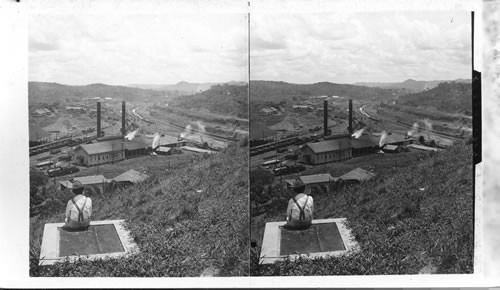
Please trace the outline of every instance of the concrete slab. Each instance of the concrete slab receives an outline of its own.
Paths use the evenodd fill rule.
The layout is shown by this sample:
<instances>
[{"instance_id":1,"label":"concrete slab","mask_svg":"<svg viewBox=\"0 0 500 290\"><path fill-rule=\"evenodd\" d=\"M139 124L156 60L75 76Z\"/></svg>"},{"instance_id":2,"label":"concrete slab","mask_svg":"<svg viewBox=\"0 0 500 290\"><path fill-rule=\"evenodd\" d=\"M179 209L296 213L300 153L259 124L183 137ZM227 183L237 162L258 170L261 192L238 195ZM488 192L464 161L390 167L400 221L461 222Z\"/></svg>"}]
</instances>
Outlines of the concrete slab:
<instances>
[{"instance_id":1,"label":"concrete slab","mask_svg":"<svg viewBox=\"0 0 500 290\"><path fill-rule=\"evenodd\" d=\"M108 220L104 221L92 221L88 229L84 231L70 231L63 229L64 223L53 223L45 224L41 247L39 265L51 265L57 262L61 262L66 259L73 261L79 258L93 259L122 257L139 251L137 246L126 229L123 224L124 220Z\"/></svg>"},{"instance_id":2,"label":"concrete slab","mask_svg":"<svg viewBox=\"0 0 500 290\"><path fill-rule=\"evenodd\" d=\"M289 257L292 261L299 257L313 258L322 257L347 255L360 250L359 246L352 235L351 231L346 227L346 218L338 218L334 219L321 219L313 220L311 228L304 231L290 231L283 228L286 222L272 222L266 223L260 258L260 263L265 264L269 264Z\"/></svg>"}]
</instances>

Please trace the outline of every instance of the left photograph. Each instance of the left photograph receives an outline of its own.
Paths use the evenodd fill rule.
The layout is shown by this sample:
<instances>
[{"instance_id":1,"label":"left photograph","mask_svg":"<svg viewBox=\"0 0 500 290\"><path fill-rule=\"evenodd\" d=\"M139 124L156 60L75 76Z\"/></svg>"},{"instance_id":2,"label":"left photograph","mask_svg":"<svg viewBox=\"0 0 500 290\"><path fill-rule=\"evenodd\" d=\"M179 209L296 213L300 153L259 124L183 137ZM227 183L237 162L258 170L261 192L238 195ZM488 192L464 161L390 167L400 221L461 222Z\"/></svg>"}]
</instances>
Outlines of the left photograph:
<instances>
[{"instance_id":1,"label":"left photograph","mask_svg":"<svg viewBox=\"0 0 500 290\"><path fill-rule=\"evenodd\" d=\"M29 117L30 247L29 276L82 277L245 276L249 275L248 140L249 131L248 110L248 17L246 13L145 15L141 14L81 14L32 14L29 19L28 90Z\"/></svg>"}]
</instances>

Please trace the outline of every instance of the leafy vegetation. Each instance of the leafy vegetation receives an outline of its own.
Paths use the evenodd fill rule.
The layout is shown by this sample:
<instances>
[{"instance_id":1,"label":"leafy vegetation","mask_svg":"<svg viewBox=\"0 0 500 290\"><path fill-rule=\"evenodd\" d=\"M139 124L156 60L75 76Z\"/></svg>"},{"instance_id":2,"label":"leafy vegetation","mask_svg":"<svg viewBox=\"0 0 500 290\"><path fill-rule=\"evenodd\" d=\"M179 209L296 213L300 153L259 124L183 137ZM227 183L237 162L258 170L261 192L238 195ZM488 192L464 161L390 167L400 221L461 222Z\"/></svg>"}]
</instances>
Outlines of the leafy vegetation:
<instances>
[{"instance_id":1,"label":"leafy vegetation","mask_svg":"<svg viewBox=\"0 0 500 290\"><path fill-rule=\"evenodd\" d=\"M68 97L78 99L94 97L110 97L128 101L139 100L146 100L151 97L164 97L164 92L158 91L135 88L120 86L114 86L102 84L93 84L82 86L76 86L64 85L56 83L34 82L28 82L28 96L30 105L39 102L46 103L59 102L68 99Z\"/></svg>"},{"instance_id":2,"label":"leafy vegetation","mask_svg":"<svg viewBox=\"0 0 500 290\"><path fill-rule=\"evenodd\" d=\"M451 82L447 83L440 83L435 88L414 94L410 94L400 97L398 103L404 105L415 107L432 108L442 111L452 113L463 113L471 115L472 101L472 88L470 83L462 83Z\"/></svg>"},{"instance_id":3,"label":"leafy vegetation","mask_svg":"<svg viewBox=\"0 0 500 290\"><path fill-rule=\"evenodd\" d=\"M265 187L261 192L251 192L253 200L261 202L252 208L252 237L254 244L251 255L251 275L346 275L415 274L426 269L431 273L473 273L473 251L474 247L473 214L472 146L463 143L455 145L444 151L421 156L423 160L392 170L386 169L369 182L340 190L333 195L315 195L315 218L331 218L346 217L354 236L360 245L361 251L352 255L338 258L300 259L296 261L283 261L268 265L259 264L259 244L255 242L261 241L261 233L265 222L283 220L283 210L292 193L284 191L279 185Z\"/></svg>"},{"instance_id":4,"label":"leafy vegetation","mask_svg":"<svg viewBox=\"0 0 500 290\"><path fill-rule=\"evenodd\" d=\"M61 222L64 216L64 206L68 198L68 194L51 187L45 195L54 207L31 219L30 230L30 276L145 276L149 277L168 276L198 276L206 269L210 267L218 269L220 276L248 275L249 268L248 253L248 159L247 148L231 146L220 154L199 156L194 162L171 171L165 170L154 175L142 183L120 191L104 193L100 196L90 196L93 200L95 220L118 219L125 219L132 236L140 249L140 253L125 258L90 261L82 259L74 263L65 262L43 267L38 266L41 239L44 223Z\"/></svg>"},{"instance_id":5,"label":"leafy vegetation","mask_svg":"<svg viewBox=\"0 0 500 290\"><path fill-rule=\"evenodd\" d=\"M321 96L325 95L330 96L334 95L344 97L348 97L355 100L387 98L388 97L393 97L393 94L400 95L397 90L367 87L345 84L338 84L326 82L323 82L311 84L295 84L283 82L271 81L250 81L250 90L252 102L259 102L272 100L277 101L285 99L293 99L294 96Z\"/></svg>"},{"instance_id":6,"label":"leafy vegetation","mask_svg":"<svg viewBox=\"0 0 500 290\"><path fill-rule=\"evenodd\" d=\"M248 118L248 85L237 85L221 84L219 85L215 85L206 91L189 96L179 97L172 101L172 104L182 107L196 110L207 109L208 111L218 113L224 115L231 115L243 118Z\"/></svg>"}]
</instances>

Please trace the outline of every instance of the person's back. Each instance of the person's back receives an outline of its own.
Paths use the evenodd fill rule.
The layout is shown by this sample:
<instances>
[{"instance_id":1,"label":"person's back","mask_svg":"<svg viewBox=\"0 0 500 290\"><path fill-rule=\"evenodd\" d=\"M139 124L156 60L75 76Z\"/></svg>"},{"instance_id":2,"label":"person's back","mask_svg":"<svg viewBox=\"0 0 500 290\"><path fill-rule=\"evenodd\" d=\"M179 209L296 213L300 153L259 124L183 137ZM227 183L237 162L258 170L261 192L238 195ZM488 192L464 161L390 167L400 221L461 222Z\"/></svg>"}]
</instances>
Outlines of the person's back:
<instances>
[{"instance_id":1,"label":"person's back","mask_svg":"<svg viewBox=\"0 0 500 290\"><path fill-rule=\"evenodd\" d=\"M291 229L307 229L311 225L313 218L313 197L303 193L305 186L298 185L294 187L294 191L298 193L294 198L290 199L288 204L287 211L287 223L284 228Z\"/></svg>"},{"instance_id":2,"label":"person's back","mask_svg":"<svg viewBox=\"0 0 500 290\"><path fill-rule=\"evenodd\" d=\"M83 195L83 186L77 180L73 185L73 193L76 195L68 201L66 209L66 217L65 219L66 227L75 229L78 228L85 228L89 226L92 214L92 202L90 198Z\"/></svg>"}]
</instances>

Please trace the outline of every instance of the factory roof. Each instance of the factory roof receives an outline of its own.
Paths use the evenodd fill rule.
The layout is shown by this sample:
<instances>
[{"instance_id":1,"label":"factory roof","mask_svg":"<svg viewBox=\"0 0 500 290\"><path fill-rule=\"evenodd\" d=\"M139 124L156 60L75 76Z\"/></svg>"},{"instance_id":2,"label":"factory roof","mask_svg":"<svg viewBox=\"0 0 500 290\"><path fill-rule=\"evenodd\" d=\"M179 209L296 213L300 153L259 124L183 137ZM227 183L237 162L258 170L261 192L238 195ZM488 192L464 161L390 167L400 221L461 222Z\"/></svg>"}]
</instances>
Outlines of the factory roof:
<instances>
[{"instance_id":1,"label":"factory roof","mask_svg":"<svg viewBox=\"0 0 500 290\"><path fill-rule=\"evenodd\" d=\"M310 148L314 153L321 153L339 150L342 149L349 149L350 147L349 140L343 139L333 139L335 140L330 140L321 142L311 143L307 143L306 146Z\"/></svg>"},{"instance_id":2,"label":"factory roof","mask_svg":"<svg viewBox=\"0 0 500 290\"><path fill-rule=\"evenodd\" d=\"M323 183L331 181L338 180L338 178L334 177L332 177L329 173L327 174L322 174L308 175L300 176L299 178L305 185L310 184Z\"/></svg>"},{"instance_id":3,"label":"factory roof","mask_svg":"<svg viewBox=\"0 0 500 290\"><path fill-rule=\"evenodd\" d=\"M81 182L83 186L87 185L98 184L109 181L102 175L97 175L93 176L88 176L74 177L73 180ZM60 181L59 183L67 188L71 189L73 184L70 180L66 181Z\"/></svg>"},{"instance_id":4,"label":"factory roof","mask_svg":"<svg viewBox=\"0 0 500 290\"><path fill-rule=\"evenodd\" d=\"M383 148L383 150L393 151L397 150L398 146L396 145L385 145Z\"/></svg>"},{"instance_id":5,"label":"factory roof","mask_svg":"<svg viewBox=\"0 0 500 290\"><path fill-rule=\"evenodd\" d=\"M201 153L207 153L211 154L214 153L218 153L215 151L202 149L200 148L189 146L183 146L179 148L189 151L191 151Z\"/></svg>"},{"instance_id":6,"label":"factory roof","mask_svg":"<svg viewBox=\"0 0 500 290\"><path fill-rule=\"evenodd\" d=\"M149 176L145 174L139 172L133 169L131 169L114 178L111 180L118 182L127 182L136 183L141 182L148 178Z\"/></svg>"},{"instance_id":7,"label":"factory roof","mask_svg":"<svg viewBox=\"0 0 500 290\"><path fill-rule=\"evenodd\" d=\"M411 144L409 145L408 146L408 147L420 150L429 151L441 151L437 148L431 147L415 144Z\"/></svg>"},{"instance_id":8,"label":"factory roof","mask_svg":"<svg viewBox=\"0 0 500 290\"><path fill-rule=\"evenodd\" d=\"M160 146L155 150L158 152L162 152L167 153L171 151L173 149L170 147Z\"/></svg>"},{"instance_id":9,"label":"factory roof","mask_svg":"<svg viewBox=\"0 0 500 290\"><path fill-rule=\"evenodd\" d=\"M376 176L376 174L361 168L357 168L353 170L341 176L340 175L340 179L345 180L357 180L361 182L366 181Z\"/></svg>"},{"instance_id":10,"label":"factory roof","mask_svg":"<svg viewBox=\"0 0 500 290\"><path fill-rule=\"evenodd\" d=\"M112 140L106 141L90 144L83 144L79 146L83 151L90 155L110 152L121 151L122 149L127 150L147 149L150 146L139 140L132 140L130 141L123 139L120 140Z\"/></svg>"},{"instance_id":11,"label":"factory roof","mask_svg":"<svg viewBox=\"0 0 500 290\"><path fill-rule=\"evenodd\" d=\"M362 135L357 139L353 138L351 141L352 147L355 148L360 148L373 147L378 146L379 142L379 138L372 135Z\"/></svg>"}]
</instances>

